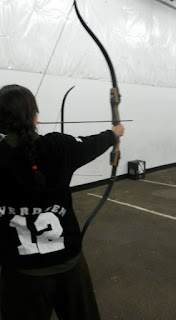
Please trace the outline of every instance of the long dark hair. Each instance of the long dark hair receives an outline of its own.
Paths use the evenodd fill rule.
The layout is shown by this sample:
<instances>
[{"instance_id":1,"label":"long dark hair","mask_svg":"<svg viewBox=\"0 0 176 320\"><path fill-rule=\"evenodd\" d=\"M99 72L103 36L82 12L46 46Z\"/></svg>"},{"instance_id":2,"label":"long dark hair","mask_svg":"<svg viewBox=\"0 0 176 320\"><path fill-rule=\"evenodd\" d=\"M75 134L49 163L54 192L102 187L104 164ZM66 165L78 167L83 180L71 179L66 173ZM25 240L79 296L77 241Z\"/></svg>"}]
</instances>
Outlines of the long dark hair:
<instances>
[{"instance_id":1,"label":"long dark hair","mask_svg":"<svg viewBox=\"0 0 176 320\"><path fill-rule=\"evenodd\" d=\"M37 167L36 160L36 155L35 144L36 136L35 132L36 128L35 125L34 120L39 110L34 96L30 90L24 87L19 85L14 84L5 86L0 89L0 132L6 135L15 134L18 138L20 145L23 149L27 157L31 169L34 173L34 179L36 184L42 186L44 183L43 175L39 171Z\"/></svg>"}]
</instances>

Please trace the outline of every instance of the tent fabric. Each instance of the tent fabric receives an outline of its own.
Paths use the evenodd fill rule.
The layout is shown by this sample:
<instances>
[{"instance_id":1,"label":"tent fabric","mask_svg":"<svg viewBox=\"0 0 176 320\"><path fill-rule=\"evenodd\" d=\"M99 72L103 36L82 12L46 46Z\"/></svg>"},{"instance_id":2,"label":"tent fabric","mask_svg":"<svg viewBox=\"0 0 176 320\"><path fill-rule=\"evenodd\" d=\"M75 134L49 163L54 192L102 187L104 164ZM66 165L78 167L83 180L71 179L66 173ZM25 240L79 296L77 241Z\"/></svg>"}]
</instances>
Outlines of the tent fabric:
<instances>
[{"instance_id":1,"label":"tent fabric","mask_svg":"<svg viewBox=\"0 0 176 320\"><path fill-rule=\"evenodd\" d=\"M6 69L34 73L44 73L53 52L52 59L47 70L47 74L87 79L110 80L109 70L99 49L81 25L76 15L72 0L0 0L0 69ZM154 0L103 0L87 0L81 1L77 0L78 7L85 21L102 42L111 57L119 82L123 83L170 87L176 87L176 11ZM174 1L164 0L174 4Z\"/></svg>"}]
</instances>

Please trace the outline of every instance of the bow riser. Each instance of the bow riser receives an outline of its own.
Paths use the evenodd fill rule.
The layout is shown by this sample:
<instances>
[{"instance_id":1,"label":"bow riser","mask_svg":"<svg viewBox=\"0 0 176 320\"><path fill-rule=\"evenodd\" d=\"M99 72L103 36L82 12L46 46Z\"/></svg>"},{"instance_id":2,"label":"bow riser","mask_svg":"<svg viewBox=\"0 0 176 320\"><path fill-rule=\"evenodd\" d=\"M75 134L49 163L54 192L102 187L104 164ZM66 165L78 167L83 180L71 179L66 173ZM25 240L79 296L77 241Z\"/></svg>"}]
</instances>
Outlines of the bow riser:
<instances>
[{"instance_id":1,"label":"bow riser","mask_svg":"<svg viewBox=\"0 0 176 320\"><path fill-rule=\"evenodd\" d=\"M114 126L120 124L120 116L118 110L118 106L120 102L120 97L119 92L117 86L116 88L112 88L110 92L110 98L112 113L112 123ZM110 164L115 167L117 168L120 157L120 153L119 149L120 141L118 137L117 140L116 144L113 149L110 155Z\"/></svg>"}]
</instances>

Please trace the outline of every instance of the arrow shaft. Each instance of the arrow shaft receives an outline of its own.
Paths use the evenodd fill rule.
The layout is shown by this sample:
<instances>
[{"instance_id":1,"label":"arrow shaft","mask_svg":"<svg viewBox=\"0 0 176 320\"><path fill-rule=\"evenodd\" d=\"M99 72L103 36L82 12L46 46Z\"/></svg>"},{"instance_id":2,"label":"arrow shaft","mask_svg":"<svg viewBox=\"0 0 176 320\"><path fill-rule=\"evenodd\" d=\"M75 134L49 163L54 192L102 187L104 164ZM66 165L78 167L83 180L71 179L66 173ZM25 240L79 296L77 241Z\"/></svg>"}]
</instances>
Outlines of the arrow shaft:
<instances>
[{"instance_id":1,"label":"arrow shaft","mask_svg":"<svg viewBox=\"0 0 176 320\"><path fill-rule=\"evenodd\" d=\"M62 123L66 124L70 124L83 123L110 123L113 121L109 120L100 120L98 121L73 121L63 122L65 121L57 122L37 122L37 124L64 124ZM121 120L121 122L131 122L134 120Z\"/></svg>"}]
</instances>

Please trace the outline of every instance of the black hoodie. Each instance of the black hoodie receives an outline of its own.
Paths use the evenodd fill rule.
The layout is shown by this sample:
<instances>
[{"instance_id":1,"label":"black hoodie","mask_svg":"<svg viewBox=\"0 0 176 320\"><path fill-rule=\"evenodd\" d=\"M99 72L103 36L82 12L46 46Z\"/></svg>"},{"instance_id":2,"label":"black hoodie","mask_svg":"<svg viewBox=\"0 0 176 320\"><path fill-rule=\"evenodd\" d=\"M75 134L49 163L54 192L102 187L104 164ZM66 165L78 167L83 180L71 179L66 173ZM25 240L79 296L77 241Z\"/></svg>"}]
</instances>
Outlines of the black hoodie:
<instances>
[{"instance_id":1,"label":"black hoodie","mask_svg":"<svg viewBox=\"0 0 176 320\"><path fill-rule=\"evenodd\" d=\"M37 161L37 167L46 176L46 188L39 188L34 185L33 178L33 173L31 169L24 153L20 146L13 147L8 144L6 139L0 142L0 181L1 185L0 198L0 264L6 267L21 268L28 269L46 267L62 263L75 257L81 251L81 232L73 209L71 193L69 187L70 181L75 170L89 162L105 152L109 147L114 145L116 141L114 134L110 129L99 134L86 137L81 137L75 138L69 135L57 133L49 133L44 136L40 136L36 139Z\"/></svg>"}]
</instances>

